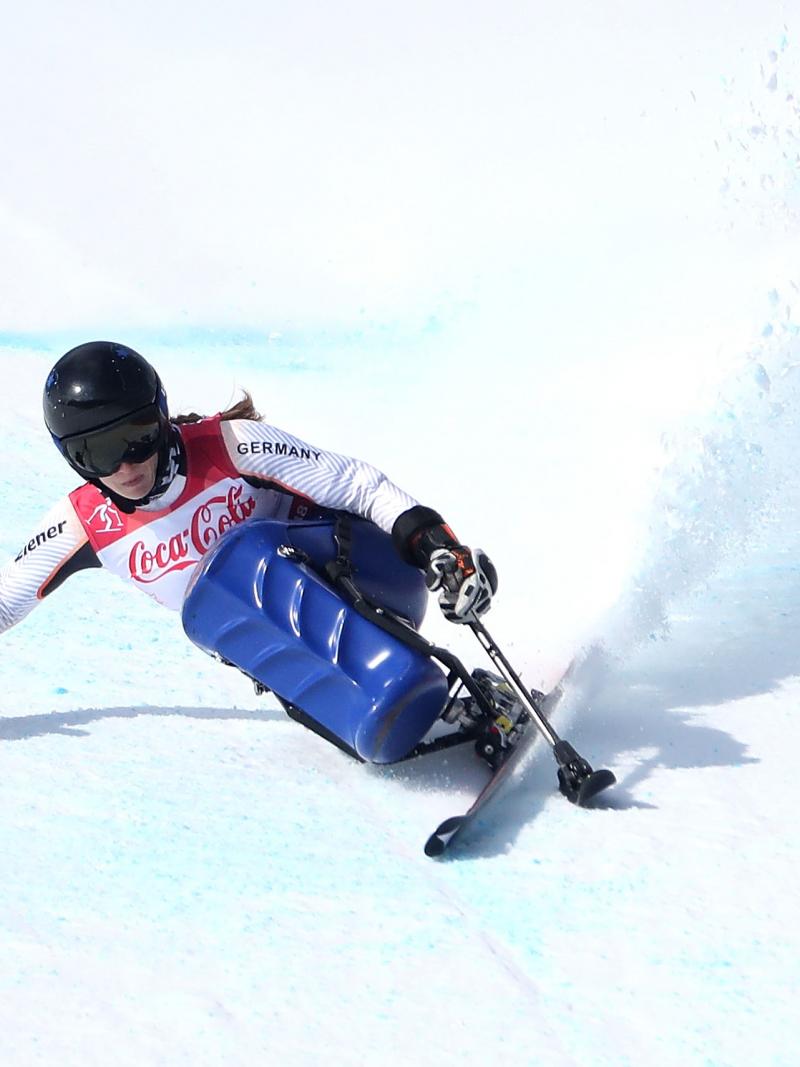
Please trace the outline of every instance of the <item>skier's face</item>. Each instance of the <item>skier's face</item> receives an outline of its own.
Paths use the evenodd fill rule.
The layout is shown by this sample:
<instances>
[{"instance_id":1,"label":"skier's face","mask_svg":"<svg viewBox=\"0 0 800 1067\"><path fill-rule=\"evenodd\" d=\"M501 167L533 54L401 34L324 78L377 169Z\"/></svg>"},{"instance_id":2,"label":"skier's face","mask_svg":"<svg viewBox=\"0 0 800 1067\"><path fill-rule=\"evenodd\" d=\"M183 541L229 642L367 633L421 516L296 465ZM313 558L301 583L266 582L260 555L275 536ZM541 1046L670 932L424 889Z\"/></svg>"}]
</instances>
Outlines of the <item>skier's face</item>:
<instances>
[{"instance_id":1,"label":"skier's face","mask_svg":"<svg viewBox=\"0 0 800 1067\"><path fill-rule=\"evenodd\" d=\"M114 474L99 479L103 485L119 496L133 500L138 500L146 496L154 488L158 458L157 453L140 463L123 463Z\"/></svg>"}]
</instances>

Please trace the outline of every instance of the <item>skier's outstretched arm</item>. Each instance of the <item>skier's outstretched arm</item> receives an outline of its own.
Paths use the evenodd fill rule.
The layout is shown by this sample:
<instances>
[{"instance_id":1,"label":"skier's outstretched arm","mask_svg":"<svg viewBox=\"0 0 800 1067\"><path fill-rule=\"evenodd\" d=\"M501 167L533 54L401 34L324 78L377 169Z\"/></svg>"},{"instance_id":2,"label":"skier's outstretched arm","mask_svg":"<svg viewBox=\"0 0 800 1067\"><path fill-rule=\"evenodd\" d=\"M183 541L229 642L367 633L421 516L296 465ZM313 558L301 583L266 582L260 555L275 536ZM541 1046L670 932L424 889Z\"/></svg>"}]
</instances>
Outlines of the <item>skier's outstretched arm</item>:
<instances>
[{"instance_id":1,"label":"skier's outstretched arm","mask_svg":"<svg viewBox=\"0 0 800 1067\"><path fill-rule=\"evenodd\" d=\"M390 480L384 473L364 461L320 449L266 423L247 420L233 420L222 423L222 431L228 453L239 473L269 481L290 491L304 495L322 506L352 512L370 520L392 536L399 553L408 562L425 570L428 587L439 594L439 603L447 618L455 622L468 622L473 613L482 614L488 609L497 584L496 572L486 554L461 544L437 512L422 505Z\"/></svg>"},{"instance_id":2,"label":"skier's outstretched arm","mask_svg":"<svg viewBox=\"0 0 800 1067\"><path fill-rule=\"evenodd\" d=\"M384 473L365 461L320 448L264 422L248 420L230 420L221 423L221 430L229 458L240 474L274 484L278 488L303 496L323 507L350 512L370 520L387 533L391 532L398 515L418 504L416 500L393 483Z\"/></svg>"},{"instance_id":3,"label":"skier's outstretched arm","mask_svg":"<svg viewBox=\"0 0 800 1067\"><path fill-rule=\"evenodd\" d=\"M86 534L68 498L65 498L49 511L31 537L24 543L15 557L0 569L0 634L19 622L47 595L77 570L101 565L88 543Z\"/></svg>"}]
</instances>

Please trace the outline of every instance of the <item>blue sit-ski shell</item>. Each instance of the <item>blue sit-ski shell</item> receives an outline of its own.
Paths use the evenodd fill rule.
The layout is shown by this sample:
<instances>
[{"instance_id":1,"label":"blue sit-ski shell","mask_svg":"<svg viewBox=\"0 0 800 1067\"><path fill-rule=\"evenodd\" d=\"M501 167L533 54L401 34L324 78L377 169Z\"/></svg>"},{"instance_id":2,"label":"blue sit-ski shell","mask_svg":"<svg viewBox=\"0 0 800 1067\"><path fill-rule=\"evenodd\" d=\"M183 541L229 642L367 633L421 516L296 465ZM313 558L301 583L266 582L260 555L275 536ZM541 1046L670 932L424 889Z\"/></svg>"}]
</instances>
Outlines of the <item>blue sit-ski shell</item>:
<instances>
[{"instance_id":1,"label":"blue sit-ski shell","mask_svg":"<svg viewBox=\"0 0 800 1067\"><path fill-rule=\"evenodd\" d=\"M320 565L336 556L333 521L289 523L258 519L231 529L203 559L188 589L183 610L183 628L194 643L232 663L308 715L368 761L385 764L402 758L419 742L442 711L447 695L446 677L433 661L407 646L356 612L311 566L278 553L281 545L300 549ZM419 625L428 595L420 572L401 561L388 536L366 520L352 520L352 553L356 582L371 599Z\"/></svg>"}]
</instances>

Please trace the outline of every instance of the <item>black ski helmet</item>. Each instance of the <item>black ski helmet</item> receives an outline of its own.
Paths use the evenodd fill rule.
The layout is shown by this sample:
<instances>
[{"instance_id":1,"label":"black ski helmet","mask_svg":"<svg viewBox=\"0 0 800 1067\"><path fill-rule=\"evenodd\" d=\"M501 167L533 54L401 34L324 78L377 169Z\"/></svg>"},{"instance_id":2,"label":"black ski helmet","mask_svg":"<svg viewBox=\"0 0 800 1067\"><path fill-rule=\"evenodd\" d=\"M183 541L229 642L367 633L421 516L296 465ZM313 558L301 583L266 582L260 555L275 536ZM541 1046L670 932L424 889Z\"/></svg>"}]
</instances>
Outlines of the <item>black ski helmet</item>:
<instances>
[{"instance_id":1,"label":"black ski helmet","mask_svg":"<svg viewBox=\"0 0 800 1067\"><path fill-rule=\"evenodd\" d=\"M44 420L56 446L73 469L84 479L92 481L112 473L125 461L139 462L159 452L157 485L167 463L172 433L169 420L166 394L156 371L140 354L124 345L105 340L80 345L70 350L55 364L46 381L43 398Z\"/></svg>"}]
</instances>

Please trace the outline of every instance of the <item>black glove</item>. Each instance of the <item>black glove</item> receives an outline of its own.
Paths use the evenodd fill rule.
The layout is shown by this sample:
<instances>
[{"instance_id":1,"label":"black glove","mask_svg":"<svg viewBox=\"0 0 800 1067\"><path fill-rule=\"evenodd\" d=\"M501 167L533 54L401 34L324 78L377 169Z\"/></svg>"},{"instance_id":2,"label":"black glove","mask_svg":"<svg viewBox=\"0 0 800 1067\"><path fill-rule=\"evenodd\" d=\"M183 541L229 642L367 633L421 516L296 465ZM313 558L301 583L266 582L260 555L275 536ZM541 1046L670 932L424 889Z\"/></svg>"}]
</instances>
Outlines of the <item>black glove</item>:
<instances>
[{"instance_id":1,"label":"black glove","mask_svg":"<svg viewBox=\"0 0 800 1067\"><path fill-rule=\"evenodd\" d=\"M439 603L446 617L453 622L468 623L474 615L481 615L487 611L498 583L495 568L485 553L460 544L439 513L428 507L417 505L400 515L393 526L392 535L395 546L403 559L425 571L426 583L430 591L439 591Z\"/></svg>"},{"instance_id":2,"label":"black glove","mask_svg":"<svg viewBox=\"0 0 800 1067\"><path fill-rule=\"evenodd\" d=\"M426 570L425 581L430 590L439 592L438 600L445 617L454 623L468 623L473 616L479 616L488 611L492 597L497 588L496 570L487 555L480 549L472 550L461 544L451 547L434 549Z\"/></svg>"}]
</instances>

